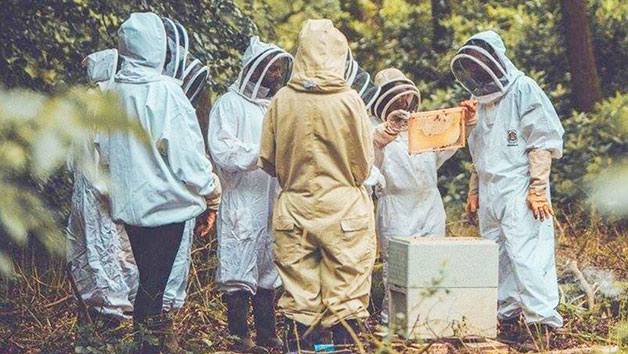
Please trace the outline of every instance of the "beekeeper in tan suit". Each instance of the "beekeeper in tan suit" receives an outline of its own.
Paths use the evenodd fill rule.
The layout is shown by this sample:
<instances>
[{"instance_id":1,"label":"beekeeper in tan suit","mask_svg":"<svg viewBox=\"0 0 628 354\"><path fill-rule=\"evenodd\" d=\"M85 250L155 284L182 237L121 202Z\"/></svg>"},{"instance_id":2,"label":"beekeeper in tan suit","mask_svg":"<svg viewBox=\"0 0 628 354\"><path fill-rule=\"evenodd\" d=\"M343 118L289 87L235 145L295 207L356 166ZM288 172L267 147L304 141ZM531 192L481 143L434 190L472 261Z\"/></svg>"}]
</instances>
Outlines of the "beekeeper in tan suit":
<instances>
[{"instance_id":1,"label":"beekeeper in tan suit","mask_svg":"<svg viewBox=\"0 0 628 354\"><path fill-rule=\"evenodd\" d=\"M295 327L299 336L302 351L314 344L316 338L303 338L303 331L309 326L320 324L324 328L332 328L336 345L350 342L351 338L340 322L345 322L357 329L357 320L369 317L367 309L376 248L374 225L373 205L363 185L372 166L373 152L370 121L364 104L357 92L348 87L343 77L345 62L349 48L346 37L328 20L308 20L299 35L299 43L292 76L287 86L279 91L271 104L263 125L259 166L272 176L277 176L282 189L273 213L274 245L275 260L285 289L278 305L288 319L293 320L289 325L288 352L294 350Z\"/></svg>"}]
</instances>

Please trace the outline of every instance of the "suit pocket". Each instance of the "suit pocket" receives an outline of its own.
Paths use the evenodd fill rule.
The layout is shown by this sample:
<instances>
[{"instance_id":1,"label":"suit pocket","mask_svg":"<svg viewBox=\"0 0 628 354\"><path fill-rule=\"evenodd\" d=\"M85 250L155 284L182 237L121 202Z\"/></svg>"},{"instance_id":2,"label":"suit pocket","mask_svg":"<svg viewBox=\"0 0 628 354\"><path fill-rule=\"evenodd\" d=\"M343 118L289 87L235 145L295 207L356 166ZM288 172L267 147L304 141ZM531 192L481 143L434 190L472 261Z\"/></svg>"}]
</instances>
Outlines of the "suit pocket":
<instances>
[{"instance_id":1,"label":"suit pocket","mask_svg":"<svg viewBox=\"0 0 628 354\"><path fill-rule=\"evenodd\" d=\"M345 264L353 264L358 269L362 267L366 264L372 263L374 259L376 248L376 242L375 233L371 224L373 220L368 216L346 218L341 220L342 238L338 245L339 258L343 258L346 260Z\"/></svg>"},{"instance_id":2,"label":"suit pocket","mask_svg":"<svg viewBox=\"0 0 628 354\"><path fill-rule=\"evenodd\" d=\"M370 221L368 216L363 216L359 217L346 218L341 220L341 225L342 231L346 232L350 232L364 230L369 227L369 221Z\"/></svg>"},{"instance_id":3,"label":"suit pocket","mask_svg":"<svg viewBox=\"0 0 628 354\"><path fill-rule=\"evenodd\" d=\"M299 261L302 257L303 252L301 242L301 238L302 234L296 229L296 223L292 218L277 216L273 218L274 241L273 239L273 250L275 261L284 267L290 267Z\"/></svg>"}]
</instances>

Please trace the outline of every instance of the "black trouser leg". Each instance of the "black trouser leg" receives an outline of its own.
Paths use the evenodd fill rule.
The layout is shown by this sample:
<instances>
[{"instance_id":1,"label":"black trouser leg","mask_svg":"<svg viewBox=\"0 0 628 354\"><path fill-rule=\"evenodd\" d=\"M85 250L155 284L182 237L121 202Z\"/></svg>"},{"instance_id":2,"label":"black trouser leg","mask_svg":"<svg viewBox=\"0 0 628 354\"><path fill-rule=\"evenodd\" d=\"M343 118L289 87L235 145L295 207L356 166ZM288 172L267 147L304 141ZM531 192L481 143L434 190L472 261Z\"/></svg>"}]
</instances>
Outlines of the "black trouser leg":
<instances>
[{"instance_id":1,"label":"black trouser leg","mask_svg":"<svg viewBox=\"0 0 628 354\"><path fill-rule=\"evenodd\" d=\"M184 223L178 223L155 227L142 227L127 225L125 227L128 234L132 249L139 273L139 286L134 305L134 319L139 322L143 322L147 317L161 314L164 291L177 253L180 245L184 228Z\"/></svg>"}]
</instances>

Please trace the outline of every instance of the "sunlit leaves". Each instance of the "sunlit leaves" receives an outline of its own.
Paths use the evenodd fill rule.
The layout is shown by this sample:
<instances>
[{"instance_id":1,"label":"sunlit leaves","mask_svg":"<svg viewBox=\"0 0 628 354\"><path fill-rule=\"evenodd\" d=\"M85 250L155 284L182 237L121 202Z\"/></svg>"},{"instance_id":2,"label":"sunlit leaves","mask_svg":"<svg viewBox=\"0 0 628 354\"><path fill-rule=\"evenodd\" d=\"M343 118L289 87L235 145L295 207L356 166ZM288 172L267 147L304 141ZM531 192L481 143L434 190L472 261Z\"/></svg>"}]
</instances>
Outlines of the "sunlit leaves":
<instances>
[{"instance_id":1,"label":"sunlit leaves","mask_svg":"<svg viewBox=\"0 0 628 354\"><path fill-rule=\"evenodd\" d=\"M130 121L120 108L119 101L115 95L101 94L97 92L87 93L85 88L77 88L60 95L50 96L22 90L0 91L0 252L9 244L25 246L29 235L36 236L50 251L58 252L62 237L63 226L56 217L56 211L46 201L47 196L41 186L69 160L74 160L78 167L95 174L98 169L92 161L73 158L79 155L73 150L85 140L92 141L95 129L102 131L129 131L142 139L146 138L139 124ZM0 272L9 268L6 264L6 257L0 254Z\"/></svg>"},{"instance_id":2,"label":"sunlit leaves","mask_svg":"<svg viewBox=\"0 0 628 354\"><path fill-rule=\"evenodd\" d=\"M246 47L249 37L257 32L255 24L239 10L232 0L191 0L183 2L164 1L128 2L116 0L9 0L3 4L0 20L4 27L0 35L0 80L6 86L51 91L60 86L66 88L71 85L85 83L81 60L93 51L116 47L117 29L132 11L149 11L178 20L185 26L192 38L191 51L212 69L211 85L217 94L224 91L238 71L240 54Z\"/></svg>"},{"instance_id":3,"label":"sunlit leaves","mask_svg":"<svg viewBox=\"0 0 628 354\"><path fill-rule=\"evenodd\" d=\"M592 200L595 206L599 208L604 213L612 215L628 215L628 164L624 164L606 171L599 177L595 181L593 185L593 191Z\"/></svg>"}]
</instances>

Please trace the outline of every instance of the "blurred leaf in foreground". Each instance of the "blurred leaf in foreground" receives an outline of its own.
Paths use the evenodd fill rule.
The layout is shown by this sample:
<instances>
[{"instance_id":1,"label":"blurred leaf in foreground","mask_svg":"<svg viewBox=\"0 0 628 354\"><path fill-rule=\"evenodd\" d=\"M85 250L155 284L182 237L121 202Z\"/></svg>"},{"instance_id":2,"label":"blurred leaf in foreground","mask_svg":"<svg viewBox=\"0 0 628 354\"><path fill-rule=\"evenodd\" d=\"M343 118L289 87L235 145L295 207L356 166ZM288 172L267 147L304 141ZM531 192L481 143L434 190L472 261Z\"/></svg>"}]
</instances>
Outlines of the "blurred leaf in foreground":
<instances>
[{"instance_id":1,"label":"blurred leaf in foreground","mask_svg":"<svg viewBox=\"0 0 628 354\"><path fill-rule=\"evenodd\" d=\"M6 255L12 247L23 247L27 244L29 236L34 236L49 252L58 253L62 251L63 231L62 225L66 224L56 209L46 203L44 187L53 175L65 166L67 160L79 155L72 151L84 141L92 142L95 131L128 131L138 136L141 140L146 141L146 136L140 126L129 121L119 106L119 101L115 95L93 91L89 92L83 87L78 87L66 92L51 96L24 90L0 90L0 275L6 275L11 272L12 267L9 259ZM98 171L97 166L90 166L90 161L79 160L75 161L81 168L92 171Z\"/></svg>"}]
</instances>

